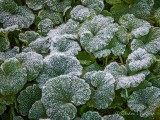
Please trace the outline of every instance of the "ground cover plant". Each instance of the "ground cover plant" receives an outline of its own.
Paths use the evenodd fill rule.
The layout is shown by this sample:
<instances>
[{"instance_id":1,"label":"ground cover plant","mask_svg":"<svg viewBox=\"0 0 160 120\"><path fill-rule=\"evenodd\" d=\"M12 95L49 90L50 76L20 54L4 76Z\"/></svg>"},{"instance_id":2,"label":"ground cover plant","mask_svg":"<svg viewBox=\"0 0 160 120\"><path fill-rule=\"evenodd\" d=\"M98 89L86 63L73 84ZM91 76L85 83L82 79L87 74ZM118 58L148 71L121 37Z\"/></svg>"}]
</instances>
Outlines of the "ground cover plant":
<instances>
[{"instance_id":1,"label":"ground cover plant","mask_svg":"<svg viewBox=\"0 0 160 120\"><path fill-rule=\"evenodd\" d=\"M0 0L0 119L5 120L160 120L160 4L159 0Z\"/></svg>"}]
</instances>

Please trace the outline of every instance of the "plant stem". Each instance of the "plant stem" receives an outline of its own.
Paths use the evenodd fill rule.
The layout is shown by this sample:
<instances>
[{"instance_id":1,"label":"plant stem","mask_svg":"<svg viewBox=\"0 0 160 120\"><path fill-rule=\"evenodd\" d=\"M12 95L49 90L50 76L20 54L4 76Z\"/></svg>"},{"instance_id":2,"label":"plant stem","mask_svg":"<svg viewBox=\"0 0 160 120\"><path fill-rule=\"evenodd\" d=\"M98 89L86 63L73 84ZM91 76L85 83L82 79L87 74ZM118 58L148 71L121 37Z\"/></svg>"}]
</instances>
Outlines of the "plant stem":
<instances>
[{"instance_id":1,"label":"plant stem","mask_svg":"<svg viewBox=\"0 0 160 120\"><path fill-rule=\"evenodd\" d=\"M119 57L121 64L124 64L123 59L120 55Z\"/></svg>"}]
</instances>

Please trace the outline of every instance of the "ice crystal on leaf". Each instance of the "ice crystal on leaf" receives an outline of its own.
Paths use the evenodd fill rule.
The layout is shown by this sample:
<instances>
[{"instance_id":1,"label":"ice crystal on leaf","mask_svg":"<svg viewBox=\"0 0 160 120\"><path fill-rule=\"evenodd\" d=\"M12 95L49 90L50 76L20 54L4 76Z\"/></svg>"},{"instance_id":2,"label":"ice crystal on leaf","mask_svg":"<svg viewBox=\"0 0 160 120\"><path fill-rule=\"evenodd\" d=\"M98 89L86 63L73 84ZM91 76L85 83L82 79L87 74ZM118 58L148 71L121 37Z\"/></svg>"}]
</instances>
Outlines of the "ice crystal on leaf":
<instances>
[{"instance_id":1,"label":"ice crystal on leaf","mask_svg":"<svg viewBox=\"0 0 160 120\"><path fill-rule=\"evenodd\" d=\"M81 118L81 120L102 120L101 117L98 112L93 111L89 111L85 113L84 113Z\"/></svg>"},{"instance_id":2,"label":"ice crystal on leaf","mask_svg":"<svg viewBox=\"0 0 160 120\"><path fill-rule=\"evenodd\" d=\"M123 118L124 117L118 114L113 114L111 115L106 115L101 119L104 120L126 120Z\"/></svg>"},{"instance_id":3,"label":"ice crystal on leaf","mask_svg":"<svg viewBox=\"0 0 160 120\"><path fill-rule=\"evenodd\" d=\"M160 102L160 89L155 87L147 87L147 88L136 91L135 91L132 93L128 102L128 105L131 110L135 112L140 112L140 116L142 117L146 117L144 118L151 116L153 116L153 114L157 106Z\"/></svg>"},{"instance_id":4,"label":"ice crystal on leaf","mask_svg":"<svg viewBox=\"0 0 160 120\"><path fill-rule=\"evenodd\" d=\"M22 63L22 65L26 67L27 71L27 80L30 81L36 78L40 72L41 70L42 72L43 66L43 59L42 55L38 54L34 52L30 52L26 53L23 52L19 54L15 57Z\"/></svg>"},{"instance_id":5,"label":"ice crystal on leaf","mask_svg":"<svg viewBox=\"0 0 160 120\"><path fill-rule=\"evenodd\" d=\"M84 80L74 76L64 75L62 75L51 79L47 81L45 85L42 89L42 102L47 110L47 114L51 119L60 120L58 119L65 120L69 120L74 118L77 112L76 106L78 106L86 103L86 102L90 97L91 92L89 88L89 86Z\"/></svg>"},{"instance_id":6,"label":"ice crystal on leaf","mask_svg":"<svg viewBox=\"0 0 160 120\"><path fill-rule=\"evenodd\" d=\"M17 99L19 105L18 106L20 112L23 116L27 116L29 112L29 110L30 110L32 106L36 101L41 99L41 94L42 94L41 90L38 86L34 84L35 85L29 86L25 89L20 92L20 94Z\"/></svg>"},{"instance_id":7,"label":"ice crystal on leaf","mask_svg":"<svg viewBox=\"0 0 160 120\"><path fill-rule=\"evenodd\" d=\"M73 35L62 35L64 36L54 37L51 39L51 43L50 50L51 54L60 54L69 55L73 56L78 54L78 50L79 52L81 49L81 48L76 40L77 40L77 36Z\"/></svg>"},{"instance_id":8,"label":"ice crystal on leaf","mask_svg":"<svg viewBox=\"0 0 160 120\"><path fill-rule=\"evenodd\" d=\"M127 59L127 65L129 69L129 70L134 72L146 69L148 69L154 61L155 57L153 54L150 54L145 51L145 49L138 48L138 49L129 55Z\"/></svg>"},{"instance_id":9,"label":"ice crystal on leaf","mask_svg":"<svg viewBox=\"0 0 160 120\"><path fill-rule=\"evenodd\" d=\"M50 55L44 58L43 63L44 61L44 66L43 70L39 76L38 76L37 81L41 87L42 86L43 86L45 82L49 79L62 75L72 75L77 76L81 75L82 68L78 60L74 57L64 55L60 55L56 54L54 55Z\"/></svg>"},{"instance_id":10,"label":"ice crystal on leaf","mask_svg":"<svg viewBox=\"0 0 160 120\"><path fill-rule=\"evenodd\" d=\"M1 65L0 72L1 79L0 80L0 94L5 95L11 95L16 94L22 89L24 85L27 81L27 72L26 70L16 58L10 58L10 59L3 61L5 62Z\"/></svg>"},{"instance_id":11,"label":"ice crystal on leaf","mask_svg":"<svg viewBox=\"0 0 160 120\"><path fill-rule=\"evenodd\" d=\"M84 75L84 79L86 79L87 83L91 84L94 88L92 88L93 94L92 92L91 100L89 102L89 106L94 107L100 109L106 109L112 102L114 98L115 94L115 89L114 91L115 86L115 84L114 86L115 81L114 77L109 73L108 73L101 71L92 71L94 72L89 72Z\"/></svg>"},{"instance_id":12,"label":"ice crystal on leaf","mask_svg":"<svg viewBox=\"0 0 160 120\"><path fill-rule=\"evenodd\" d=\"M26 5L27 3L28 7L34 10L38 10L42 8L43 6L43 0L26 0Z\"/></svg>"}]
</instances>

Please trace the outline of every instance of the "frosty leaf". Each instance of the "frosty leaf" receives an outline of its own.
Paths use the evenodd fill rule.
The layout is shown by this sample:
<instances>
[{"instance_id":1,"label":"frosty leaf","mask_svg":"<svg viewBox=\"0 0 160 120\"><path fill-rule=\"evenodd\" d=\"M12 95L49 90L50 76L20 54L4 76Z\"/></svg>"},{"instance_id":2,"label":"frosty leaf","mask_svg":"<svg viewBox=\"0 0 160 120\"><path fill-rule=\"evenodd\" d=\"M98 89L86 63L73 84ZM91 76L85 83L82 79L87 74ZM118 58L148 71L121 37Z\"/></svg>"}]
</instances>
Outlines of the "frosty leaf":
<instances>
[{"instance_id":1,"label":"frosty leaf","mask_svg":"<svg viewBox=\"0 0 160 120\"><path fill-rule=\"evenodd\" d=\"M160 8L159 9L158 8L154 14L154 17L157 24L160 26Z\"/></svg>"},{"instance_id":2,"label":"frosty leaf","mask_svg":"<svg viewBox=\"0 0 160 120\"><path fill-rule=\"evenodd\" d=\"M47 81L45 85L42 89L42 102L47 110L47 114L51 119L60 120L58 119L65 120L69 120L74 118L77 112L76 106L77 106L87 103L85 102L89 99L91 92L89 88L89 86L84 80L74 76L64 75L62 75L51 79Z\"/></svg>"},{"instance_id":3,"label":"frosty leaf","mask_svg":"<svg viewBox=\"0 0 160 120\"><path fill-rule=\"evenodd\" d=\"M2 15L1 13L0 17L1 15L0 22L4 23L3 24L3 26L4 28L9 27L16 25L18 25L19 29L26 28L28 28L33 22L35 17L31 10L30 11L27 7L23 6L18 6L18 10L13 14L9 13L5 13Z\"/></svg>"},{"instance_id":4,"label":"frosty leaf","mask_svg":"<svg viewBox=\"0 0 160 120\"><path fill-rule=\"evenodd\" d=\"M77 34L79 27L80 23L71 19L70 19L66 22L68 23L62 24L58 27L56 29L50 30L50 32L48 34L49 37L53 37L65 34L75 34L73 35Z\"/></svg>"},{"instance_id":5,"label":"frosty leaf","mask_svg":"<svg viewBox=\"0 0 160 120\"><path fill-rule=\"evenodd\" d=\"M97 15L99 16L96 16L92 19L88 21L81 25L81 27L79 31L80 42L82 46L86 51L94 53L95 52L97 52L105 48L111 41L115 33L118 29L118 25L113 23L114 22L113 18L109 17L104 17L101 15Z\"/></svg>"},{"instance_id":6,"label":"frosty leaf","mask_svg":"<svg viewBox=\"0 0 160 120\"><path fill-rule=\"evenodd\" d=\"M6 109L6 105L0 103L0 115L2 115Z\"/></svg>"},{"instance_id":7,"label":"frosty leaf","mask_svg":"<svg viewBox=\"0 0 160 120\"><path fill-rule=\"evenodd\" d=\"M147 69L151 66L154 61L155 57L154 55L148 53L143 49L140 48L130 54L128 57L126 63L127 61L127 65L130 71L134 72L142 70Z\"/></svg>"},{"instance_id":8,"label":"frosty leaf","mask_svg":"<svg viewBox=\"0 0 160 120\"><path fill-rule=\"evenodd\" d=\"M147 21L140 19L136 18L133 14L128 14L124 15L120 18L119 23L123 26L130 31L132 32L130 33L134 36L132 37L138 38L140 37L148 34L151 27L150 23L147 22Z\"/></svg>"},{"instance_id":9,"label":"frosty leaf","mask_svg":"<svg viewBox=\"0 0 160 120\"><path fill-rule=\"evenodd\" d=\"M19 30L18 27L18 25L14 25L9 27L4 28L0 28L0 32L4 33L8 33L15 30Z\"/></svg>"},{"instance_id":10,"label":"frosty leaf","mask_svg":"<svg viewBox=\"0 0 160 120\"><path fill-rule=\"evenodd\" d=\"M138 47L145 49L148 53L156 54L157 53L160 51L160 38L159 33L160 35L160 29L157 27L152 27L150 30L149 34L137 40L133 40L131 44L131 48L134 52L134 50L138 49Z\"/></svg>"},{"instance_id":11,"label":"frosty leaf","mask_svg":"<svg viewBox=\"0 0 160 120\"><path fill-rule=\"evenodd\" d=\"M54 26L59 24L62 23L63 20L62 17L58 12L46 10L41 10L38 14L38 15L42 20L47 18L51 20L52 20Z\"/></svg>"},{"instance_id":12,"label":"frosty leaf","mask_svg":"<svg viewBox=\"0 0 160 120\"><path fill-rule=\"evenodd\" d=\"M123 117L118 114L113 114L111 115L106 115L101 119L106 120L125 120Z\"/></svg>"},{"instance_id":13,"label":"frosty leaf","mask_svg":"<svg viewBox=\"0 0 160 120\"><path fill-rule=\"evenodd\" d=\"M72 4L71 0L47 0L46 2L50 9L54 11L60 12L64 12L64 11L67 7L71 6L71 2Z\"/></svg>"},{"instance_id":14,"label":"frosty leaf","mask_svg":"<svg viewBox=\"0 0 160 120\"><path fill-rule=\"evenodd\" d=\"M106 2L107 3L112 5L117 4L122 2L122 0L105 0Z\"/></svg>"},{"instance_id":15,"label":"frosty leaf","mask_svg":"<svg viewBox=\"0 0 160 120\"><path fill-rule=\"evenodd\" d=\"M0 16L4 16L2 15L8 13L13 13L17 11L18 10L18 6L17 5L14 1L15 0L1 0L0 3Z\"/></svg>"},{"instance_id":16,"label":"frosty leaf","mask_svg":"<svg viewBox=\"0 0 160 120\"><path fill-rule=\"evenodd\" d=\"M52 28L53 30L53 23L50 19L46 18L47 19L43 19L43 20L39 22L38 27L39 30L38 31L41 35L45 36Z\"/></svg>"},{"instance_id":17,"label":"frosty leaf","mask_svg":"<svg viewBox=\"0 0 160 120\"><path fill-rule=\"evenodd\" d=\"M14 115L13 120L25 120L20 116L15 116Z\"/></svg>"},{"instance_id":18,"label":"frosty leaf","mask_svg":"<svg viewBox=\"0 0 160 120\"><path fill-rule=\"evenodd\" d=\"M115 85L114 87L115 80L111 74L101 71L92 71L94 72L89 72L84 75L84 79L88 80L87 81L87 83L91 84L93 87L93 92L91 96L91 100L89 101L89 105L92 107L94 107L98 109L106 109L112 102L114 98L115 94L115 89L114 91Z\"/></svg>"},{"instance_id":19,"label":"frosty leaf","mask_svg":"<svg viewBox=\"0 0 160 120\"><path fill-rule=\"evenodd\" d=\"M32 42L33 41L34 41L41 36L36 32L34 31L27 31L24 33L20 33L19 35L19 39L20 41L28 43L28 44Z\"/></svg>"},{"instance_id":20,"label":"frosty leaf","mask_svg":"<svg viewBox=\"0 0 160 120\"><path fill-rule=\"evenodd\" d=\"M10 95L18 93L23 87L27 80L27 76L26 69L22 67L22 66L19 61L15 58L10 58L12 59L5 60L3 64L1 65L0 74L1 77L0 82L0 94L5 95Z\"/></svg>"},{"instance_id":21,"label":"frosty leaf","mask_svg":"<svg viewBox=\"0 0 160 120\"><path fill-rule=\"evenodd\" d=\"M137 87L141 82L145 80L146 75L150 74L149 73L149 71L147 71L147 70L136 74L128 75L127 74L127 70L125 66L121 65L121 66L116 63L117 62L113 62L108 65L106 67L104 71L109 73L113 75L116 81L116 89L124 88Z\"/></svg>"},{"instance_id":22,"label":"frosty leaf","mask_svg":"<svg viewBox=\"0 0 160 120\"><path fill-rule=\"evenodd\" d=\"M62 35L64 36L61 36L53 38L52 37L50 49L52 55L53 54L60 54L69 55L73 56L78 54L78 51L82 50L81 49L81 48L77 42L76 41L77 37L73 36L74 35L70 36L68 36Z\"/></svg>"},{"instance_id":23,"label":"frosty leaf","mask_svg":"<svg viewBox=\"0 0 160 120\"><path fill-rule=\"evenodd\" d=\"M88 17L95 16L96 14L94 10L87 8L81 5L77 5L76 7L72 9L71 14L71 18L78 21L82 22L86 20Z\"/></svg>"},{"instance_id":24,"label":"frosty leaf","mask_svg":"<svg viewBox=\"0 0 160 120\"><path fill-rule=\"evenodd\" d=\"M19 48L17 47L15 47L11 50L9 50L4 52L0 52L0 61L6 61L4 60L17 56L15 55L19 53Z\"/></svg>"},{"instance_id":25,"label":"frosty leaf","mask_svg":"<svg viewBox=\"0 0 160 120\"><path fill-rule=\"evenodd\" d=\"M35 83L33 86L29 86L25 89L21 91L19 96L18 96L17 100L19 104L19 111L23 116L27 116L29 112L29 110L30 110L32 106L36 101L41 99L41 93L42 95L41 90Z\"/></svg>"},{"instance_id":26,"label":"frosty leaf","mask_svg":"<svg viewBox=\"0 0 160 120\"><path fill-rule=\"evenodd\" d=\"M9 41L5 38L4 37L0 37L0 52L2 52L8 49L10 45Z\"/></svg>"},{"instance_id":27,"label":"frosty leaf","mask_svg":"<svg viewBox=\"0 0 160 120\"><path fill-rule=\"evenodd\" d=\"M42 8L43 6L43 1L41 0L26 0L26 5L27 3L28 7L34 10L38 10Z\"/></svg>"},{"instance_id":28,"label":"frosty leaf","mask_svg":"<svg viewBox=\"0 0 160 120\"><path fill-rule=\"evenodd\" d=\"M98 14L102 12L100 11L102 11L104 7L104 3L103 0L81 0L82 4L83 5L88 7L89 8L94 9L97 13Z\"/></svg>"},{"instance_id":29,"label":"frosty leaf","mask_svg":"<svg viewBox=\"0 0 160 120\"><path fill-rule=\"evenodd\" d=\"M30 52L26 53L23 52L19 54L15 57L22 63L22 65L26 67L27 71L27 80L30 81L36 78L40 72L41 70L42 72L43 66L43 59L42 55L38 54L34 52Z\"/></svg>"},{"instance_id":30,"label":"frosty leaf","mask_svg":"<svg viewBox=\"0 0 160 120\"><path fill-rule=\"evenodd\" d=\"M131 110L135 112L140 112L140 116L143 117L147 117L152 116L157 106L160 102L160 89L155 87L148 87L144 89L143 89L133 92L128 101L128 105Z\"/></svg>"},{"instance_id":31,"label":"frosty leaf","mask_svg":"<svg viewBox=\"0 0 160 120\"><path fill-rule=\"evenodd\" d=\"M81 120L101 120L101 117L98 112L93 112L95 111L91 112L93 111L89 111L85 113L84 113L81 118Z\"/></svg>"},{"instance_id":32,"label":"frosty leaf","mask_svg":"<svg viewBox=\"0 0 160 120\"><path fill-rule=\"evenodd\" d=\"M36 40L31 42L28 46L27 48L23 49L23 52L32 52L30 51L36 52L40 54L44 54L49 53L50 41L48 38L44 37L41 37L37 39Z\"/></svg>"},{"instance_id":33,"label":"frosty leaf","mask_svg":"<svg viewBox=\"0 0 160 120\"><path fill-rule=\"evenodd\" d=\"M65 74L70 75L79 76L81 74L82 68L79 62L76 58L69 56L64 55L60 55L56 54L57 55L52 55L48 56L43 60L44 64L44 66L43 70L37 79L37 83L38 82L40 86L43 86L44 84L48 79L56 77L62 75L67 75Z\"/></svg>"},{"instance_id":34,"label":"frosty leaf","mask_svg":"<svg viewBox=\"0 0 160 120\"><path fill-rule=\"evenodd\" d=\"M31 119L37 119L37 120L46 116L46 111L41 101L39 100L34 103L29 111L29 113L28 117Z\"/></svg>"}]
</instances>

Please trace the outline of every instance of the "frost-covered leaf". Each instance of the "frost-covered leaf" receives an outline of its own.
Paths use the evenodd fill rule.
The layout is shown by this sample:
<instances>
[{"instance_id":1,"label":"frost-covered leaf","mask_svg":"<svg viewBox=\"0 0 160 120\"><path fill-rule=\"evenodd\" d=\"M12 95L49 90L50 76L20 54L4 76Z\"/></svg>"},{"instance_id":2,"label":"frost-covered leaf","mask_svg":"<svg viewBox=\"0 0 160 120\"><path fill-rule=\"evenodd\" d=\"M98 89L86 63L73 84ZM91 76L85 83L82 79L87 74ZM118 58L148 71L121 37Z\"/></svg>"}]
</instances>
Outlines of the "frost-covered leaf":
<instances>
[{"instance_id":1,"label":"frost-covered leaf","mask_svg":"<svg viewBox=\"0 0 160 120\"><path fill-rule=\"evenodd\" d=\"M28 47L23 49L23 52L32 52L30 51L36 52L40 54L44 54L49 53L50 42L49 38L45 37L41 37L37 39L36 40L31 42L28 46Z\"/></svg>"},{"instance_id":2,"label":"frost-covered leaf","mask_svg":"<svg viewBox=\"0 0 160 120\"><path fill-rule=\"evenodd\" d=\"M66 75L66 74L70 75L79 76L81 74L82 68L78 60L74 57L64 55L60 55L56 54L57 55L51 55L46 57L43 61L44 62L44 66L43 70L39 76L38 75L37 81L41 87L42 86L44 85L44 84L48 79L56 77L62 75Z\"/></svg>"},{"instance_id":3,"label":"frost-covered leaf","mask_svg":"<svg viewBox=\"0 0 160 120\"><path fill-rule=\"evenodd\" d=\"M96 14L94 10L88 8L81 5L77 5L76 7L72 9L71 14L71 18L78 21L82 22L86 20L88 18L92 16L95 16Z\"/></svg>"},{"instance_id":4,"label":"frost-covered leaf","mask_svg":"<svg viewBox=\"0 0 160 120\"><path fill-rule=\"evenodd\" d=\"M94 9L97 13L97 14L101 13L101 12L104 8L104 1L102 0L81 0L82 4L82 5L86 6L91 9Z\"/></svg>"},{"instance_id":5,"label":"frost-covered leaf","mask_svg":"<svg viewBox=\"0 0 160 120\"><path fill-rule=\"evenodd\" d=\"M77 112L76 106L78 106L86 103L86 102L90 97L91 92L89 88L89 86L84 80L74 76L64 75L62 75L51 79L47 81L45 85L42 89L42 102L47 110L47 114L51 119L58 120L69 120L74 118Z\"/></svg>"},{"instance_id":6,"label":"frost-covered leaf","mask_svg":"<svg viewBox=\"0 0 160 120\"><path fill-rule=\"evenodd\" d=\"M77 41L76 43L77 37L77 36L72 35L70 36L66 35L68 36L62 35L64 36L54 37L51 39L51 43L50 50L51 54L60 54L69 55L73 56L78 54L78 53L81 49L81 48L78 43Z\"/></svg>"},{"instance_id":7,"label":"frost-covered leaf","mask_svg":"<svg viewBox=\"0 0 160 120\"><path fill-rule=\"evenodd\" d=\"M28 43L28 44L32 42L33 41L34 41L41 36L36 32L34 31L27 31L24 33L20 33L19 35L19 39L20 41Z\"/></svg>"},{"instance_id":8,"label":"frost-covered leaf","mask_svg":"<svg viewBox=\"0 0 160 120\"><path fill-rule=\"evenodd\" d=\"M89 111L85 113L84 113L81 118L81 120L101 120L101 117L98 112L93 111Z\"/></svg>"},{"instance_id":9,"label":"frost-covered leaf","mask_svg":"<svg viewBox=\"0 0 160 120\"><path fill-rule=\"evenodd\" d=\"M8 49L10 45L9 41L5 38L4 37L0 37L0 52L2 52Z\"/></svg>"},{"instance_id":10,"label":"frost-covered leaf","mask_svg":"<svg viewBox=\"0 0 160 120\"><path fill-rule=\"evenodd\" d=\"M26 0L26 5L27 3L28 7L34 10L38 10L42 8L43 6L43 0Z\"/></svg>"},{"instance_id":11,"label":"frost-covered leaf","mask_svg":"<svg viewBox=\"0 0 160 120\"><path fill-rule=\"evenodd\" d=\"M20 116L15 116L14 115L13 120L25 120Z\"/></svg>"},{"instance_id":12,"label":"frost-covered leaf","mask_svg":"<svg viewBox=\"0 0 160 120\"><path fill-rule=\"evenodd\" d=\"M23 67L22 66L19 61L15 58L10 58L12 59L5 60L3 64L1 65L0 74L1 79L0 80L0 93L3 95L10 95L18 93L23 87L27 80L27 72L25 68Z\"/></svg>"},{"instance_id":13,"label":"frost-covered leaf","mask_svg":"<svg viewBox=\"0 0 160 120\"><path fill-rule=\"evenodd\" d=\"M118 114L113 114L111 115L106 115L101 119L104 120L126 120L123 118L124 117Z\"/></svg>"},{"instance_id":14,"label":"frost-covered leaf","mask_svg":"<svg viewBox=\"0 0 160 120\"><path fill-rule=\"evenodd\" d=\"M4 60L17 56L15 55L19 53L19 48L17 47L15 47L11 50L9 50L4 52L0 52L0 61L6 61Z\"/></svg>"},{"instance_id":15,"label":"frost-covered leaf","mask_svg":"<svg viewBox=\"0 0 160 120\"><path fill-rule=\"evenodd\" d=\"M160 8L159 8L155 11L154 16L155 20L158 25L160 26Z\"/></svg>"},{"instance_id":16,"label":"frost-covered leaf","mask_svg":"<svg viewBox=\"0 0 160 120\"><path fill-rule=\"evenodd\" d=\"M38 27L39 30L38 31L41 35L46 36L48 32L52 29L53 29L53 23L50 19L46 18L47 19L43 19L43 20L39 22Z\"/></svg>"},{"instance_id":17,"label":"frost-covered leaf","mask_svg":"<svg viewBox=\"0 0 160 120\"><path fill-rule=\"evenodd\" d=\"M146 71L148 70L135 74L127 75L127 68L125 66L121 65L121 66L117 64L119 63L113 62L108 65L106 67L104 71L105 71L113 75L116 81L116 89L124 88L137 87L141 82L145 80L146 75L150 74L149 73L149 71Z\"/></svg>"},{"instance_id":18,"label":"frost-covered leaf","mask_svg":"<svg viewBox=\"0 0 160 120\"><path fill-rule=\"evenodd\" d=\"M128 101L128 105L131 110L135 112L139 112L141 117L149 117L154 115L154 112L157 106L160 102L160 89L155 87L148 87L144 89L143 89L133 92Z\"/></svg>"},{"instance_id":19,"label":"frost-covered leaf","mask_svg":"<svg viewBox=\"0 0 160 120\"><path fill-rule=\"evenodd\" d=\"M22 63L22 65L26 67L27 71L27 80L30 81L36 78L42 70L43 68L43 59L42 55L38 54L34 52L30 52L26 53L23 52L19 54L15 57Z\"/></svg>"},{"instance_id":20,"label":"frost-covered leaf","mask_svg":"<svg viewBox=\"0 0 160 120\"><path fill-rule=\"evenodd\" d=\"M147 21L140 19L136 18L133 14L128 14L124 15L120 18L119 23L123 26L130 31L132 32L130 33L134 36L132 37L138 38L140 37L148 34L151 27L150 23L147 22Z\"/></svg>"},{"instance_id":21,"label":"frost-covered leaf","mask_svg":"<svg viewBox=\"0 0 160 120\"><path fill-rule=\"evenodd\" d=\"M115 86L115 84L114 86L115 81L114 77L110 74L102 71L92 71L94 72L89 72L84 75L84 79L86 79L87 83L89 83L92 87L93 85L92 92L93 92L91 96L91 100L90 100L88 105L92 107L94 107L98 109L106 109L112 102L115 96L115 89L114 91Z\"/></svg>"},{"instance_id":22,"label":"frost-covered leaf","mask_svg":"<svg viewBox=\"0 0 160 120\"><path fill-rule=\"evenodd\" d=\"M19 96L18 96L17 100L19 104L18 106L19 110L19 112L22 114L20 115L27 116L29 112L29 110L30 110L32 106L36 101L41 99L41 93L42 95L41 89L37 86L39 85L33 84L35 85L29 86L25 89L21 91Z\"/></svg>"},{"instance_id":23,"label":"frost-covered leaf","mask_svg":"<svg viewBox=\"0 0 160 120\"><path fill-rule=\"evenodd\" d=\"M155 54L159 52L160 50L160 29L157 27L153 27L149 30L151 31L148 33L149 34L145 36L138 39L132 41L131 43L131 47L132 51L133 51L139 48L143 48L144 49L149 53Z\"/></svg>"},{"instance_id":24,"label":"frost-covered leaf","mask_svg":"<svg viewBox=\"0 0 160 120\"><path fill-rule=\"evenodd\" d=\"M29 111L29 113L28 117L31 119L37 119L37 120L46 116L46 111L41 101L39 100L34 103Z\"/></svg>"},{"instance_id":25,"label":"frost-covered leaf","mask_svg":"<svg viewBox=\"0 0 160 120\"><path fill-rule=\"evenodd\" d=\"M24 28L28 28L33 22L35 18L35 17L31 10L30 11L27 7L23 6L18 6L18 10L14 13L5 12L1 14L0 15L0 22L4 23L3 24L3 26L4 28L9 27L16 25L18 25L19 30L20 29Z\"/></svg>"},{"instance_id":26,"label":"frost-covered leaf","mask_svg":"<svg viewBox=\"0 0 160 120\"><path fill-rule=\"evenodd\" d=\"M80 25L80 23L71 19L70 19L66 22L68 23L62 24L55 29L51 30L50 31L48 34L49 37L53 37L65 34L72 34L77 35L78 30Z\"/></svg>"},{"instance_id":27,"label":"frost-covered leaf","mask_svg":"<svg viewBox=\"0 0 160 120\"><path fill-rule=\"evenodd\" d=\"M47 18L51 20L52 21L54 26L59 24L62 23L63 20L61 14L58 13L58 12L47 10L42 10L38 13L38 17L39 17L43 20Z\"/></svg>"},{"instance_id":28,"label":"frost-covered leaf","mask_svg":"<svg viewBox=\"0 0 160 120\"><path fill-rule=\"evenodd\" d=\"M114 36L115 32L117 32L118 28L118 25L113 23L114 22L113 18L109 17L104 17L101 15L97 15L99 16L96 16L92 19L88 21L81 25L81 27L79 31L80 42L83 48L87 51L92 53L97 52L105 48L108 46ZM105 57L104 55L103 57Z\"/></svg>"},{"instance_id":29,"label":"frost-covered leaf","mask_svg":"<svg viewBox=\"0 0 160 120\"><path fill-rule=\"evenodd\" d=\"M48 5L51 10L59 12L64 12L66 8L71 6L72 2L71 0L46 0L46 4Z\"/></svg>"},{"instance_id":30,"label":"frost-covered leaf","mask_svg":"<svg viewBox=\"0 0 160 120\"><path fill-rule=\"evenodd\" d=\"M18 25L14 25L9 27L4 28L0 28L0 32L4 33L8 33L14 31L15 30L19 30Z\"/></svg>"},{"instance_id":31,"label":"frost-covered leaf","mask_svg":"<svg viewBox=\"0 0 160 120\"><path fill-rule=\"evenodd\" d=\"M6 109L6 105L5 104L1 104L0 102L0 115L3 114Z\"/></svg>"},{"instance_id":32,"label":"frost-covered leaf","mask_svg":"<svg viewBox=\"0 0 160 120\"><path fill-rule=\"evenodd\" d=\"M140 49L138 49L130 54L127 59L126 61L127 63L127 67L128 67L130 71L134 72L142 70L147 69L153 64L155 60L155 56L146 52L146 50L144 49L138 48Z\"/></svg>"}]
</instances>

